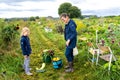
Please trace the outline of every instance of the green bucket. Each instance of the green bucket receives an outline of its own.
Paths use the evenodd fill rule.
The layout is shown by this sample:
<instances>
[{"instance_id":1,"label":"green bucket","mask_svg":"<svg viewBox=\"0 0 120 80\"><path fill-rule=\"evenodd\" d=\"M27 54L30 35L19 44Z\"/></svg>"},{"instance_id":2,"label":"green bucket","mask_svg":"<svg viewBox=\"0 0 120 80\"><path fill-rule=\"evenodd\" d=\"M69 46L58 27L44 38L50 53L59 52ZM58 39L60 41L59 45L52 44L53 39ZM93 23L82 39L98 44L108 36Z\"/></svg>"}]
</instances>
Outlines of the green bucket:
<instances>
[{"instance_id":1,"label":"green bucket","mask_svg":"<svg viewBox=\"0 0 120 80\"><path fill-rule=\"evenodd\" d=\"M47 63L51 63L52 59L51 61L52 57L49 55L43 54L43 62Z\"/></svg>"}]
</instances>

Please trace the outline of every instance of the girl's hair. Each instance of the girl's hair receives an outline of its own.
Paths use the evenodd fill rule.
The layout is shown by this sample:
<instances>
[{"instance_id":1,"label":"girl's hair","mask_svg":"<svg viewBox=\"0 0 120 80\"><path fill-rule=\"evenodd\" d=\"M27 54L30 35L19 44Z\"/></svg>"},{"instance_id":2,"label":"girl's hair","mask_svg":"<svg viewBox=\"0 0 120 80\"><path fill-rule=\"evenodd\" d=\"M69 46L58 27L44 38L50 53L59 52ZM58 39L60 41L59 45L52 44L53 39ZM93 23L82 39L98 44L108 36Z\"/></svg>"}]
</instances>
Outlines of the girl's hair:
<instances>
[{"instance_id":1,"label":"girl's hair","mask_svg":"<svg viewBox=\"0 0 120 80\"><path fill-rule=\"evenodd\" d=\"M22 29L21 36L23 36L25 32L31 33L30 32L30 31L28 27L25 27Z\"/></svg>"}]
</instances>

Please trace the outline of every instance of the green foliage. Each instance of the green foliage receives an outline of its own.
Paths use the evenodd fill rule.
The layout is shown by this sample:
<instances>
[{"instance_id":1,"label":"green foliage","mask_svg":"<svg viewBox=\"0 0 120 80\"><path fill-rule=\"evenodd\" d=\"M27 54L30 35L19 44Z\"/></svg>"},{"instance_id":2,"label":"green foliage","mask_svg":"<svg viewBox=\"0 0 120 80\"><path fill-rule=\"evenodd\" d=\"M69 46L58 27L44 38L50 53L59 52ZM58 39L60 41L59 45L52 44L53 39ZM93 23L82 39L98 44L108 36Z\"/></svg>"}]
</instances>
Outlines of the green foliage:
<instances>
[{"instance_id":1,"label":"green foliage","mask_svg":"<svg viewBox=\"0 0 120 80\"><path fill-rule=\"evenodd\" d=\"M31 21L35 21L35 17L30 17L29 20Z\"/></svg>"},{"instance_id":2,"label":"green foliage","mask_svg":"<svg viewBox=\"0 0 120 80\"><path fill-rule=\"evenodd\" d=\"M74 57L74 65L75 71L72 73L66 73L64 72L64 68L58 69L54 69L52 64L46 64L45 70L47 71L43 73L37 73L35 69L36 67L40 67L43 62L41 52L45 49L54 49L55 51L55 57L56 55L62 58L63 63L63 67L67 64L66 61L65 54L64 56L65 48L65 43L64 36L60 34L59 34L54 31L50 33L47 33L43 30L45 29L40 27L42 26L51 25L51 29L55 29L55 25L53 24L57 23L56 20L47 20L47 18L40 18L41 25L38 25L37 21L25 21L27 22L21 21L16 21L13 23L17 24L19 23L22 27L26 25L28 25L31 31L30 38L32 50L32 53L30 57L31 59L30 66L32 67L32 71L31 72L35 75L31 76L26 76L22 68L23 59L22 54L20 50L20 46L19 48L15 45L19 46L19 44L13 44L14 47L11 48L11 51L5 50L0 49L0 80L27 80L48 80L46 79L53 80L119 80L120 72L120 67L119 53L120 51L118 45L114 44L112 44L112 49L114 54L117 54L117 60L116 62L112 62L111 69L112 70L108 71L108 63L101 66L96 65L90 61L89 60L87 56L88 56L88 51L87 42L88 41L92 41L94 45L95 43L95 31L98 30L99 30L98 36L100 34L99 39L103 38L101 37L107 38L108 35L105 34L109 34L108 27L109 23L114 21L115 24L110 26L112 30L114 28L113 34L114 33L116 38L115 39L118 43L119 41L119 26L115 19L117 19L118 18L113 19L109 18L103 20L105 21L99 23L99 19L86 19L84 20L74 19L77 24L78 28L77 29L80 33L79 35L78 33L78 40L77 47L78 45L79 54L78 55ZM9 36L14 28L13 26L6 26L6 23L1 20L0 21L0 30L2 33L2 30L9 32ZM88 40L86 41L84 41L80 40L81 37L84 37ZM0 39L0 43L4 43L1 41L3 41L2 34L0 34L1 38ZM19 42L19 36L15 36L17 41ZM2 51L5 54L1 54ZM101 61L100 61L98 62L105 63ZM100 25L99 24L102 24L102 26Z\"/></svg>"},{"instance_id":3,"label":"green foliage","mask_svg":"<svg viewBox=\"0 0 120 80\"><path fill-rule=\"evenodd\" d=\"M46 17L42 17L41 16L40 21L43 27L45 27L47 22L47 18Z\"/></svg>"},{"instance_id":4,"label":"green foliage","mask_svg":"<svg viewBox=\"0 0 120 80\"><path fill-rule=\"evenodd\" d=\"M86 27L80 19L74 19L75 22L77 26L77 30L78 34L81 34L83 32L84 34L84 29L85 31Z\"/></svg>"},{"instance_id":5,"label":"green foliage","mask_svg":"<svg viewBox=\"0 0 120 80\"><path fill-rule=\"evenodd\" d=\"M3 19L0 19L0 44L1 46L3 42L1 41L3 41L2 38L2 30L5 25L5 23Z\"/></svg>"},{"instance_id":6,"label":"green foliage","mask_svg":"<svg viewBox=\"0 0 120 80\"><path fill-rule=\"evenodd\" d=\"M54 55L54 50L49 50L45 49L45 51L44 49L42 54L43 60L43 62L47 63L51 63L52 59Z\"/></svg>"},{"instance_id":7,"label":"green foliage","mask_svg":"<svg viewBox=\"0 0 120 80\"><path fill-rule=\"evenodd\" d=\"M3 28L1 32L2 41L4 45L8 46L8 45L13 43L16 39L16 36L19 34L17 30L19 29L18 25L17 27L13 25L9 25L4 27Z\"/></svg>"},{"instance_id":8,"label":"green foliage","mask_svg":"<svg viewBox=\"0 0 120 80\"><path fill-rule=\"evenodd\" d=\"M120 27L119 26L112 23L110 23L106 28L102 28L105 30L102 30L102 29L98 31L99 41L100 43L102 39L103 41L104 39L105 45L110 46L113 50L118 48L119 47L120 37L119 38L120 31ZM101 31L102 31L102 32L101 33ZM103 33L104 33L104 34L103 35Z\"/></svg>"},{"instance_id":9,"label":"green foliage","mask_svg":"<svg viewBox=\"0 0 120 80\"><path fill-rule=\"evenodd\" d=\"M71 3L65 2L67 3L62 3L58 9L58 14L60 15L62 13L69 13L69 10L72 5Z\"/></svg>"},{"instance_id":10,"label":"green foliage","mask_svg":"<svg viewBox=\"0 0 120 80\"><path fill-rule=\"evenodd\" d=\"M36 16L35 19L39 19L39 16Z\"/></svg>"},{"instance_id":11,"label":"green foliage","mask_svg":"<svg viewBox=\"0 0 120 80\"><path fill-rule=\"evenodd\" d=\"M98 79L101 80L119 80L119 76L120 76L119 70L115 72L113 71L109 71L106 69L97 69L100 70L96 72L96 77L100 78Z\"/></svg>"},{"instance_id":12,"label":"green foliage","mask_svg":"<svg viewBox=\"0 0 120 80\"><path fill-rule=\"evenodd\" d=\"M64 3L62 3L58 9L58 14L60 15L62 13L66 13L70 15L70 18L80 18L81 17L81 13L80 9L77 8L79 7L73 6L71 5L73 4L66 2Z\"/></svg>"},{"instance_id":13,"label":"green foliage","mask_svg":"<svg viewBox=\"0 0 120 80\"><path fill-rule=\"evenodd\" d=\"M1 74L0 74L0 77L2 77L3 80L13 80L14 79L14 80L20 80L20 78L18 74L23 69L19 67L22 67L22 59L20 58L20 56L17 56L17 57L12 56L12 55L8 54L8 55L5 55L0 58L2 59L2 62L0 62L0 65L1 67L0 67L0 72ZM0 79L1 79L1 78Z\"/></svg>"},{"instance_id":14,"label":"green foliage","mask_svg":"<svg viewBox=\"0 0 120 80\"><path fill-rule=\"evenodd\" d=\"M65 42L63 38L63 35L61 35L57 33L44 33L45 36L53 42L54 42L55 45L56 43L57 48L59 48L61 50L65 49L64 48ZM56 37L57 37L57 38L56 39Z\"/></svg>"},{"instance_id":15,"label":"green foliage","mask_svg":"<svg viewBox=\"0 0 120 80\"><path fill-rule=\"evenodd\" d=\"M80 18L81 16L81 11L82 10L78 9L79 8L75 6L71 6L69 11L71 19L72 18Z\"/></svg>"}]
</instances>

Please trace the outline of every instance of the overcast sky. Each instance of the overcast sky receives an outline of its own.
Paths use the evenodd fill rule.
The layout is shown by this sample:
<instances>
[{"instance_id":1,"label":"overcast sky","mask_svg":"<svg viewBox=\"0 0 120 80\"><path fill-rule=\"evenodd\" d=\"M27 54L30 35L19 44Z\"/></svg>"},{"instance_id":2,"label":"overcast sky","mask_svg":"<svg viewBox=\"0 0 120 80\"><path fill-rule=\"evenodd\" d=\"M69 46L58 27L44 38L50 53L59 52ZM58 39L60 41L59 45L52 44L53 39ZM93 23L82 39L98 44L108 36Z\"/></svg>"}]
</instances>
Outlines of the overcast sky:
<instances>
[{"instance_id":1,"label":"overcast sky","mask_svg":"<svg viewBox=\"0 0 120 80\"><path fill-rule=\"evenodd\" d=\"M58 17L58 9L60 5L61 4L65 2L70 2L73 6L77 6L80 10L81 8L82 15L95 15L99 16L114 15L120 15L120 0L0 0L0 18L4 18L19 17L25 17L36 16L45 17L49 16Z\"/></svg>"}]
</instances>

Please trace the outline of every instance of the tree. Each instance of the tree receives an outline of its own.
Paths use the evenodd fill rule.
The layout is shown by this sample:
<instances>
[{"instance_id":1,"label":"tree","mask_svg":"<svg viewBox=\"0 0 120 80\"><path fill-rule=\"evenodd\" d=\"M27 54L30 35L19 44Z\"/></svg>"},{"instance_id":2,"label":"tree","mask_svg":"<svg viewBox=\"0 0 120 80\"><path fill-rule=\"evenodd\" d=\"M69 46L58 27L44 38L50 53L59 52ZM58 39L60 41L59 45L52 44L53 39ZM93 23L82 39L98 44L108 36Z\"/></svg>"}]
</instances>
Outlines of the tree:
<instances>
[{"instance_id":1,"label":"tree","mask_svg":"<svg viewBox=\"0 0 120 80\"><path fill-rule=\"evenodd\" d=\"M76 18L81 17L81 10L77 8L79 7L73 6L71 5L73 4L66 2L62 4L61 4L59 8L58 9L58 14L60 15L62 13L66 13L70 15L70 18Z\"/></svg>"},{"instance_id":2,"label":"tree","mask_svg":"<svg viewBox=\"0 0 120 80\"><path fill-rule=\"evenodd\" d=\"M71 3L66 3L68 2L61 4L59 8L58 9L58 13L59 15L64 12L65 13L69 13L69 10L72 5Z\"/></svg>"},{"instance_id":3,"label":"tree","mask_svg":"<svg viewBox=\"0 0 120 80\"><path fill-rule=\"evenodd\" d=\"M71 6L70 9L70 17L75 18L81 17L81 14L80 9L79 9L75 6Z\"/></svg>"},{"instance_id":4,"label":"tree","mask_svg":"<svg viewBox=\"0 0 120 80\"><path fill-rule=\"evenodd\" d=\"M35 19L39 19L39 16L36 16Z\"/></svg>"},{"instance_id":5,"label":"tree","mask_svg":"<svg viewBox=\"0 0 120 80\"><path fill-rule=\"evenodd\" d=\"M35 17L30 17L29 20L31 21L35 21Z\"/></svg>"}]
</instances>

